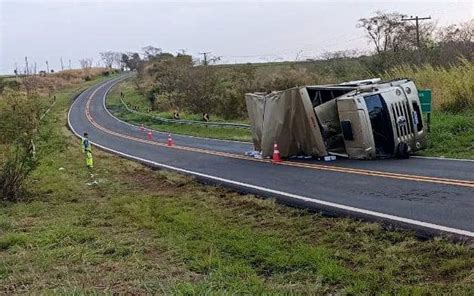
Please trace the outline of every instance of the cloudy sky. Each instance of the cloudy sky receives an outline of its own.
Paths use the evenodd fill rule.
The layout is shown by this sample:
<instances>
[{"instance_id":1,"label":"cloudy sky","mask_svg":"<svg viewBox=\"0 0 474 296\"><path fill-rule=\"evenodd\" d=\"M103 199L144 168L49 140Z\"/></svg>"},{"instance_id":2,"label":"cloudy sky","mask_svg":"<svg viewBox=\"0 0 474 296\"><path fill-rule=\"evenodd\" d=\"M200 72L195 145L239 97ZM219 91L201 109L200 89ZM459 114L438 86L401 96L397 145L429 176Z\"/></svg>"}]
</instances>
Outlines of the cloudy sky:
<instances>
[{"instance_id":1,"label":"cloudy sky","mask_svg":"<svg viewBox=\"0 0 474 296\"><path fill-rule=\"evenodd\" d=\"M446 1L442 2L424 1L305 1L281 2L259 1L192 1L176 2L105 0L87 1L44 1L0 0L0 73L12 73L16 63L21 71L24 66L24 57L28 56L30 63L36 62L38 70L45 68L45 61L49 60L50 68L59 69L61 56L66 65L70 59L73 67L78 67L80 58L90 57L98 61L98 52L109 50L120 51L139 51L143 46L152 45L174 53L182 49L196 57L201 52L208 51L230 63L247 61L256 62L274 60L316 57L324 52L350 49L365 50L369 49L363 30L355 28L358 19L371 16L375 10L396 11L409 15L430 16L441 26L468 20L474 18L474 1Z\"/></svg>"}]
</instances>

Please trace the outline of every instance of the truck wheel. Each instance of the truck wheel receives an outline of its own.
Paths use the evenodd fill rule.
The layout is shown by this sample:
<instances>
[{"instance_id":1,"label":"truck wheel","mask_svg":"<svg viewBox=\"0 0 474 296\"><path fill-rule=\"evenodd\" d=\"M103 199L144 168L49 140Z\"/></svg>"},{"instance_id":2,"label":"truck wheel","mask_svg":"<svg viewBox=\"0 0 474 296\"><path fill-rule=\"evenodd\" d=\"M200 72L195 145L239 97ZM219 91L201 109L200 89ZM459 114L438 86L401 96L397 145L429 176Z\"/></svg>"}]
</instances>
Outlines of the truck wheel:
<instances>
[{"instance_id":1,"label":"truck wheel","mask_svg":"<svg viewBox=\"0 0 474 296\"><path fill-rule=\"evenodd\" d=\"M408 144L404 142L402 142L397 145L396 153L396 157L402 159L408 159L409 157Z\"/></svg>"}]
</instances>

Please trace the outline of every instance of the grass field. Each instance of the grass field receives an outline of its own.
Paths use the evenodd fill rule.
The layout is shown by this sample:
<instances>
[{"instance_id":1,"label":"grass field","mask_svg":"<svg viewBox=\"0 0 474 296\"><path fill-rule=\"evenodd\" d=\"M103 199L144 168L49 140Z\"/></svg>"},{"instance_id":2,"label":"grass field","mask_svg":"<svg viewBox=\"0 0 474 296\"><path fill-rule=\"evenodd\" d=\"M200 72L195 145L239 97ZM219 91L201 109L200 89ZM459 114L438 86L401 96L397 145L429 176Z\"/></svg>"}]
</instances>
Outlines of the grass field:
<instances>
[{"instance_id":1,"label":"grass field","mask_svg":"<svg viewBox=\"0 0 474 296\"><path fill-rule=\"evenodd\" d=\"M440 238L420 241L409 232L383 229L379 224L362 222L344 218L331 218L280 205L271 200L263 200L250 195L242 195L220 188L200 185L191 178L169 172L153 170L95 149L95 177L99 186L88 186L89 178L78 141L65 126L67 110L74 88L57 94L58 102L47 116L44 128L50 132L46 143L55 153L46 153L28 185L29 195L27 202L3 203L0 207L0 294L94 294L98 293L167 294L189 295L200 294L336 294L467 295L473 292L474 250L472 246L453 243Z\"/></svg>"},{"instance_id":2,"label":"grass field","mask_svg":"<svg viewBox=\"0 0 474 296\"><path fill-rule=\"evenodd\" d=\"M435 112L433 113L431 129L428 139L428 149L419 152L420 155L431 156L440 156L456 158L474 159L474 110L468 110L455 114L451 113Z\"/></svg>"}]
</instances>

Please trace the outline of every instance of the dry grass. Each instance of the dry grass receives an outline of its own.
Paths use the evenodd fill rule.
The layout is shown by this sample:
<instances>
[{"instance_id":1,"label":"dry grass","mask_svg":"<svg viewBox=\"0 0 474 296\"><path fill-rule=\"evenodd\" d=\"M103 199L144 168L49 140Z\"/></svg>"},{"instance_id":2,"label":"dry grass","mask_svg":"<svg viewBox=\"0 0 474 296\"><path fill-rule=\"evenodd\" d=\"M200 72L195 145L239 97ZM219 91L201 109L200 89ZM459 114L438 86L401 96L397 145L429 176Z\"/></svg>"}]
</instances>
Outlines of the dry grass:
<instances>
[{"instance_id":1,"label":"dry grass","mask_svg":"<svg viewBox=\"0 0 474 296\"><path fill-rule=\"evenodd\" d=\"M453 65L447 68L437 67L430 65L426 65L419 67L415 67L407 65L396 67L388 71L384 74L384 78L391 79L405 77L414 80L418 88L423 89L427 88L432 89L433 99L433 103L435 110L457 112L474 107L474 63L467 60L463 59L459 65Z\"/></svg>"},{"instance_id":2,"label":"dry grass","mask_svg":"<svg viewBox=\"0 0 474 296\"><path fill-rule=\"evenodd\" d=\"M19 90L24 91L34 91L41 96L47 96L51 97L53 93L61 89L64 89L71 86L79 84L85 81L90 80L94 77L107 73L109 70L102 68L90 68L88 69L84 69L66 70L55 73L50 73L45 76L36 75L18 78L8 78L11 80L15 80L19 82Z\"/></svg>"}]
</instances>

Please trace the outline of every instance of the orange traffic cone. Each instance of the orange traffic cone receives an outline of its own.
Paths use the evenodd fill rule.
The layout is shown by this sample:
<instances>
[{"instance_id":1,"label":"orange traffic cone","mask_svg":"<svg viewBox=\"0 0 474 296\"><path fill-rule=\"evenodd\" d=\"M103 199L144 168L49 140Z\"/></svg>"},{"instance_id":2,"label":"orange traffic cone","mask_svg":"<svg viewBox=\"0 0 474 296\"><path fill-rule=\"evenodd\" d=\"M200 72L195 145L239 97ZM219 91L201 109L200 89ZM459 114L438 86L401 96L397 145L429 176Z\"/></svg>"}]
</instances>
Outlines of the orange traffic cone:
<instances>
[{"instance_id":1,"label":"orange traffic cone","mask_svg":"<svg viewBox=\"0 0 474 296\"><path fill-rule=\"evenodd\" d=\"M152 130L148 131L147 135L147 139L150 140L154 139L153 138L152 131L150 131Z\"/></svg>"},{"instance_id":2,"label":"orange traffic cone","mask_svg":"<svg viewBox=\"0 0 474 296\"><path fill-rule=\"evenodd\" d=\"M279 150L277 145L275 142L274 146L274 150L273 153L272 162L276 163L277 162L282 162L282 159L281 159Z\"/></svg>"},{"instance_id":3,"label":"orange traffic cone","mask_svg":"<svg viewBox=\"0 0 474 296\"><path fill-rule=\"evenodd\" d=\"M171 136L171 134L169 134L168 137L167 142L167 146L171 147L172 146L174 145L173 140Z\"/></svg>"}]
</instances>

